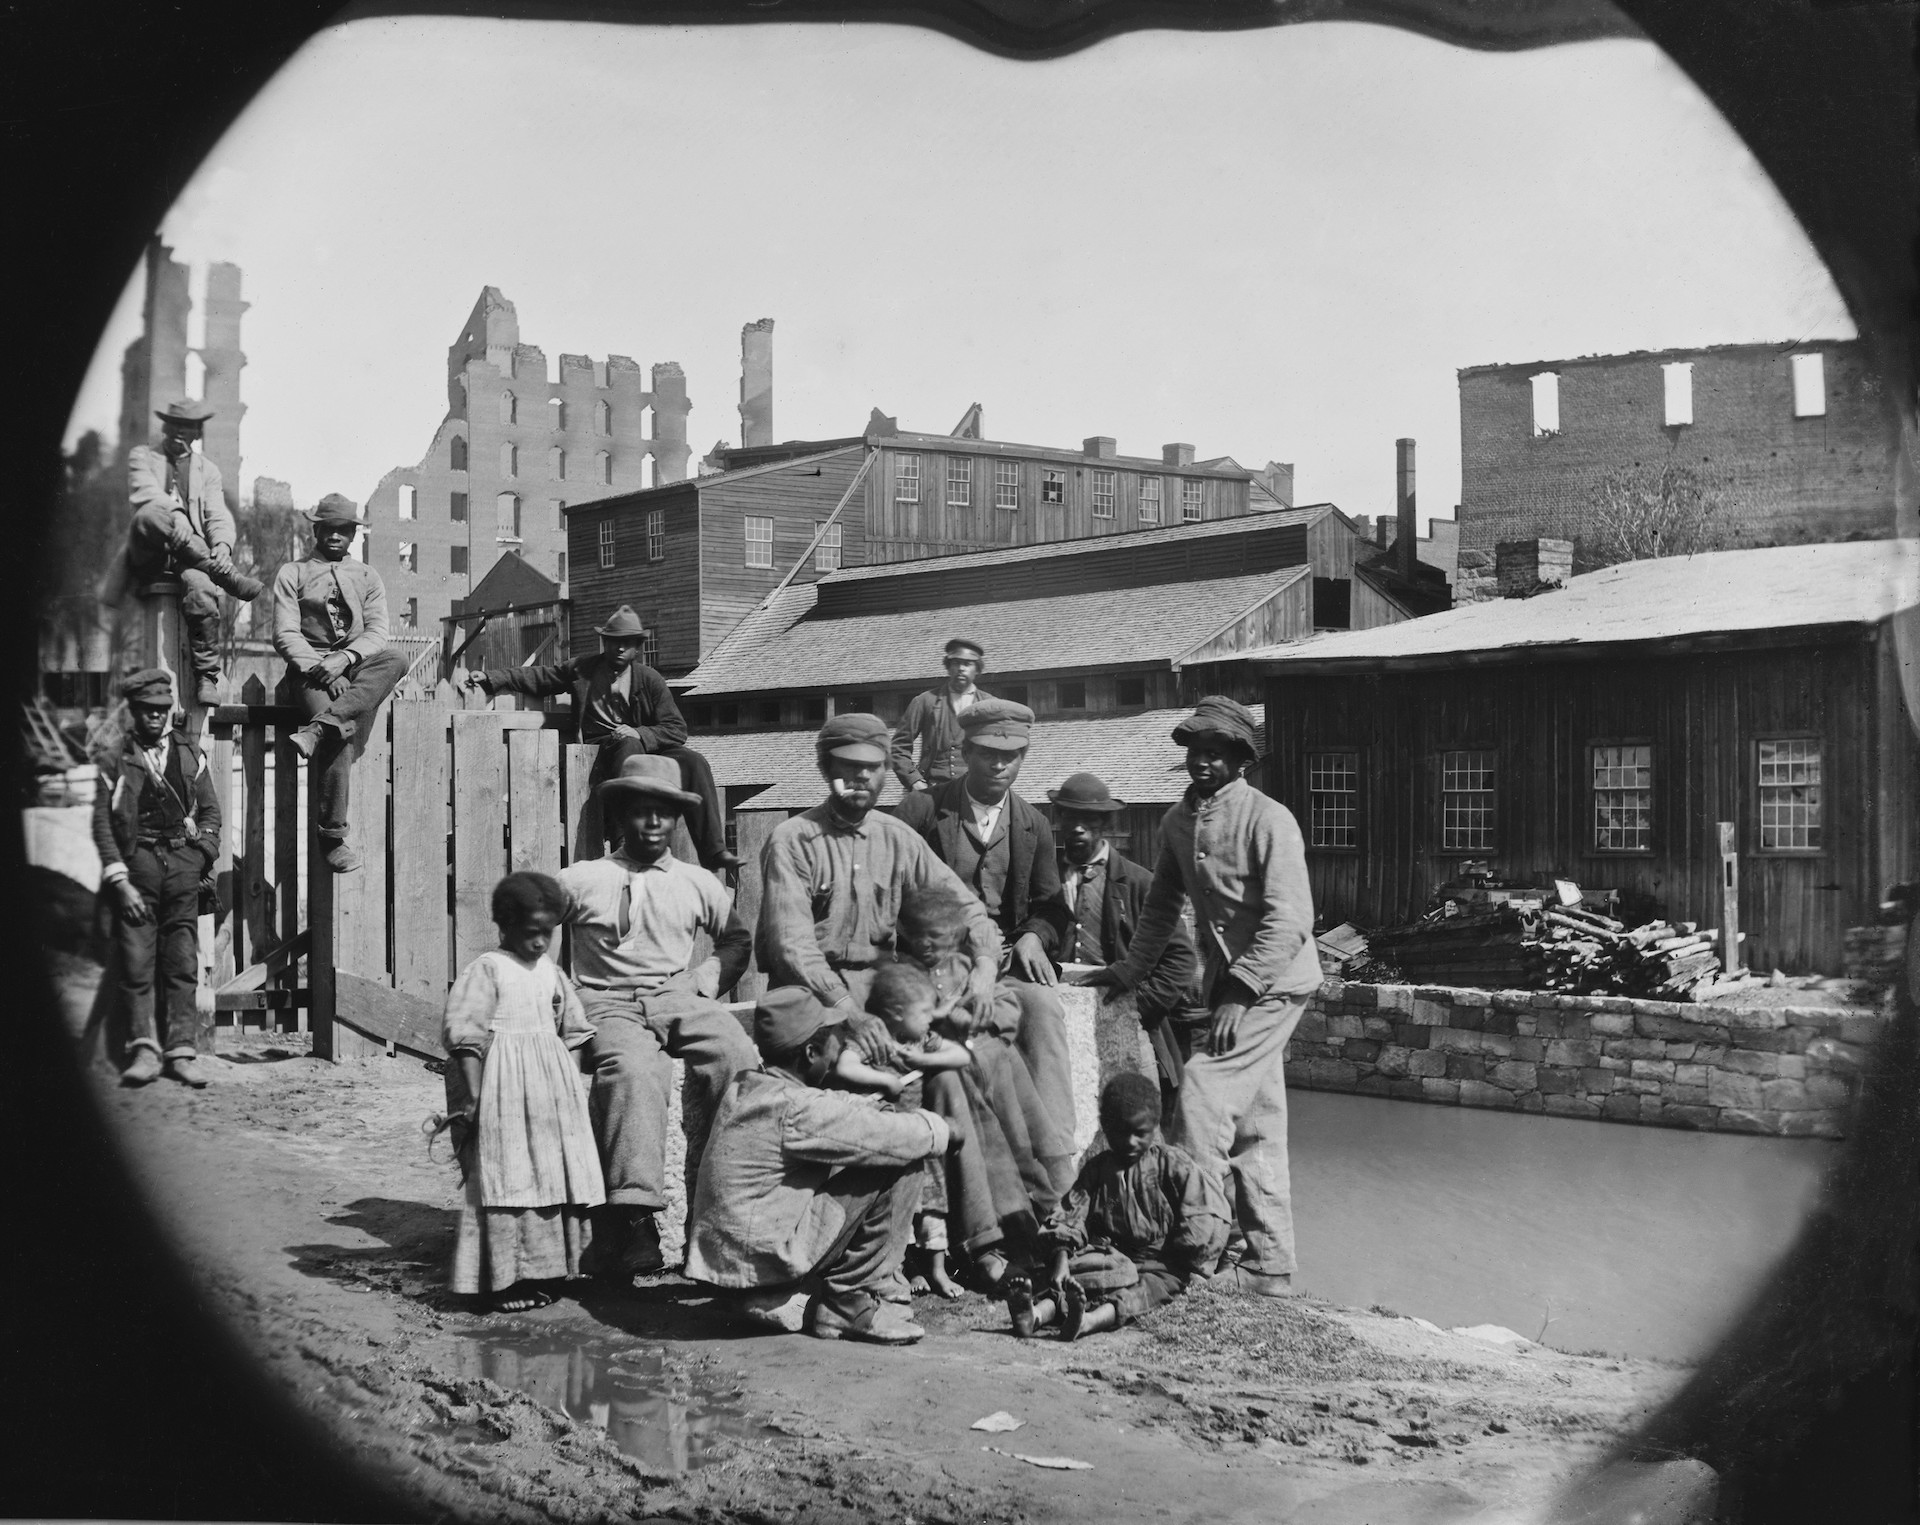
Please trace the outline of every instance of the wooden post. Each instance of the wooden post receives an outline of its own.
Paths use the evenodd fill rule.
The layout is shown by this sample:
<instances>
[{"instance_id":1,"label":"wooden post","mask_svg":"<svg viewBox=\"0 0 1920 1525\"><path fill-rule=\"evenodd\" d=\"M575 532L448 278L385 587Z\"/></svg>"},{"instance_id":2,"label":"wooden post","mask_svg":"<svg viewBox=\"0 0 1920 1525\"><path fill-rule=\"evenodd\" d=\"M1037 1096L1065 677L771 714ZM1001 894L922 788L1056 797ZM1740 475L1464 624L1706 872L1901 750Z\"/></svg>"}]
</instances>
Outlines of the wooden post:
<instances>
[{"instance_id":1,"label":"wooden post","mask_svg":"<svg viewBox=\"0 0 1920 1525\"><path fill-rule=\"evenodd\" d=\"M273 873L279 940L290 944L301 932L300 851L300 758L291 741L291 730L278 726L274 738L272 755L274 776ZM300 960L289 959L282 970L281 987L290 990L300 987ZM291 705L295 702L289 683L283 679L276 691L276 704ZM298 1030L305 1030L309 1016L304 1008L295 1013Z\"/></svg>"},{"instance_id":2,"label":"wooden post","mask_svg":"<svg viewBox=\"0 0 1920 1525\"><path fill-rule=\"evenodd\" d=\"M392 748L393 827L391 881L398 891L393 897L393 970L397 990L436 1002L444 999L449 983L449 710L429 698L392 705Z\"/></svg>"},{"instance_id":3,"label":"wooden post","mask_svg":"<svg viewBox=\"0 0 1920 1525\"><path fill-rule=\"evenodd\" d=\"M308 999L307 1018L312 1041L311 1052L315 1058L338 1058L334 1023L336 936L334 876L326 861L327 844L316 834L320 817L323 770L310 766L307 771L307 915L311 941L307 977Z\"/></svg>"},{"instance_id":4,"label":"wooden post","mask_svg":"<svg viewBox=\"0 0 1920 1525\"><path fill-rule=\"evenodd\" d=\"M1724 972L1732 976L1740 967L1739 894L1739 864L1736 850L1735 823L1721 822L1716 824L1721 868L1720 888L1721 896L1721 930Z\"/></svg>"},{"instance_id":5,"label":"wooden post","mask_svg":"<svg viewBox=\"0 0 1920 1525\"><path fill-rule=\"evenodd\" d=\"M464 710L453 713L453 966L457 971L496 945L491 915L491 890L506 870L505 830L507 819L507 757L500 714L489 710Z\"/></svg>"}]
</instances>

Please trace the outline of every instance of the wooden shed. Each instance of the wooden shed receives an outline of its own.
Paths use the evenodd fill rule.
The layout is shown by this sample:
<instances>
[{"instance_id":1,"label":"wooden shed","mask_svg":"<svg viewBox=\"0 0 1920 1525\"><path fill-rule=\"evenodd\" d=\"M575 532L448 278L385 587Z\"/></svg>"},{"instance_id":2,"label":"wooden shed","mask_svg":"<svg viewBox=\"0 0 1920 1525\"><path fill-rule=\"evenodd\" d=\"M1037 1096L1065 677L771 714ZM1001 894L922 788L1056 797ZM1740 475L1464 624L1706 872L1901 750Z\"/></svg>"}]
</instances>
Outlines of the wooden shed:
<instances>
[{"instance_id":1,"label":"wooden shed","mask_svg":"<svg viewBox=\"0 0 1920 1525\"><path fill-rule=\"evenodd\" d=\"M1748 966L1839 973L1845 928L1867 922L1890 886L1914 876L1919 757L1912 728L1920 548L1882 541L1745 550L1622 564L1527 598L1501 599L1374 630L1343 632L1244 655L1264 678L1270 751L1262 782L1301 819L1319 913L1370 927L1411 920L1467 860L1487 861L1502 878L1538 882L1550 875L1619 890L1678 919L1717 920L1723 869L1716 823L1733 822Z\"/></svg>"}]
</instances>

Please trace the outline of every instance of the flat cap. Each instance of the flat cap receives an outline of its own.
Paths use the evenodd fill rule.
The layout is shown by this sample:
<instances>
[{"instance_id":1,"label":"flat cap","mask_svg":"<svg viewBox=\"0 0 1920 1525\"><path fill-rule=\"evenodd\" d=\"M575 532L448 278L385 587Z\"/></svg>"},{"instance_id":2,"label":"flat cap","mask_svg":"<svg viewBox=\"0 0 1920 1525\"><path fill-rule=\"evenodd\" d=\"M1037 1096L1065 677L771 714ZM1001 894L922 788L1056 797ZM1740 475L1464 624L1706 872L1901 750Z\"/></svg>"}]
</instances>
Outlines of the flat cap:
<instances>
[{"instance_id":1,"label":"flat cap","mask_svg":"<svg viewBox=\"0 0 1920 1525\"><path fill-rule=\"evenodd\" d=\"M823 727L816 738L816 753L822 757L830 755L868 762L884 762L890 753L891 731L879 717L868 713L852 712L833 716Z\"/></svg>"},{"instance_id":2,"label":"flat cap","mask_svg":"<svg viewBox=\"0 0 1920 1525\"><path fill-rule=\"evenodd\" d=\"M153 706L172 706L175 698L173 675L164 669L155 667L137 671L125 678L120 686L120 695L129 702Z\"/></svg>"},{"instance_id":3,"label":"flat cap","mask_svg":"<svg viewBox=\"0 0 1920 1525\"><path fill-rule=\"evenodd\" d=\"M203 427L217 412L213 405L201 400L183 398L169 404L164 408L156 410L156 415L166 423L194 427Z\"/></svg>"},{"instance_id":4,"label":"flat cap","mask_svg":"<svg viewBox=\"0 0 1920 1525\"><path fill-rule=\"evenodd\" d=\"M1257 722L1248 708L1229 697L1214 695L1199 700L1191 716L1174 729L1171 739L1185 747L1204 737L1224 741L1239 747L1250 760L1258 760Z\"/></svg>"},{"instance_id":5,"label":"flat cap","mask_svg":"<svg viewBox=\"0 0 1920 1525\"><path fill-rule=\"evenodd\" d=\"M305 517L314 524L341 524L357 527L364 527L367 520L362 510L354 501L339 493L330 493L325 496L311 509L305 511Z\"/></svg>"},{"instance_id":6,"label":"flat cap","mask_svg":"<svg viewBox=\"0 0 1920 1525\"><path fill-rule=\"evenodd\" d=\"M823 1028L838 1025L845 1020L841 1012L823 1005L813 993L804 987L791 986L768 990L758 999L753 1018L754 1040L763 1056L784 1053L804 1043Z\"/></svg>"},{"instance_id":7,"label":"flat cap","mask_svg":"<svg viewBox=\"0 0 1920 1525\"><path fill-rule=\"evenodd\" d=\"M947 641L943 649L946 657L971 655L975 660L984 660L984 648L982 644L971 639L957 637Z\"/></svg>"},{"instance_id":8,"label":"flat cap","mask_svg":"<svg viewBox=\"0 0 1920 1525\"><path fill-rule=\"evenodd\" d=\"M1028 706L1004 699L988 697L978 700L958 717L967 741L977 745L1005 751L1023 750L1029 745L1033 712Z\"/></svg>"}]
</instances>

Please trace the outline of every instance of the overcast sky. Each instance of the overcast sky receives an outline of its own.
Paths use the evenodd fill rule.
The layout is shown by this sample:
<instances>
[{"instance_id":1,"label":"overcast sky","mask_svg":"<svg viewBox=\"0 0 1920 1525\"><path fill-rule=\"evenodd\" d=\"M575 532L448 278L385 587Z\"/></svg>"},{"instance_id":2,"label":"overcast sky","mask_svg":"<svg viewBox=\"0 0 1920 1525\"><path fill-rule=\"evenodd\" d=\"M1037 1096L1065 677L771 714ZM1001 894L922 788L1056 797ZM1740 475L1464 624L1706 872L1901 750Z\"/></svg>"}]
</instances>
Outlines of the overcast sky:
<instances>
[{"instance_id":1,"label":"overcast sky","mask_svg":"<svg viewBox=\"0 0 1920 1525\"><path fill-rule=\"evenodd\" d=\"M1067 447L1100 433L1137 455L1178 439L1256 468L1271 458L1296 463L1296 499L1391 513L1395 437L1418 439L1422 518L1459 499L1457 367L1652 348L1853 335L1833 283L1763 173L1694 87L1649 44L1611 40L1516 54L1478 54L1373 25L1314 24L1241 34L1133 34L1059 61L1011 63L934 34L881 26L673 29L409 17L356 23L315 39L266 89L209 158L163 227L200 289L209 259L244 268L243 479L283 477L304 505L333 490L363 501L384 471L418 461L445 409L444 355L485 284L516 303L522 342L561 352L684 364L694 455L737 434L738 333L744 321L775 318L775 439L853 434L876 404L907 428L946 432L978 400L990 438ZM131 281L77 401L71 433L116 427L119 352L138 331L139 289Z\"/></svg>"}]
</instances>

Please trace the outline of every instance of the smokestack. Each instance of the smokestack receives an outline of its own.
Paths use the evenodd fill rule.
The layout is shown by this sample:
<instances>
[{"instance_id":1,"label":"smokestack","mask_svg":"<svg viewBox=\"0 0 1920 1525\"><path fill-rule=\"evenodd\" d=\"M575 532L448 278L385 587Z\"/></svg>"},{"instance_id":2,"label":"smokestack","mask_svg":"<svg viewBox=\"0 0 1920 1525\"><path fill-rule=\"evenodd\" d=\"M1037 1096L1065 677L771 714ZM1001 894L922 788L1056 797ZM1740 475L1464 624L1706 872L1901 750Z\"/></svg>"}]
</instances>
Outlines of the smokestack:
<instances>
[{"instance_id":1,"label":"smokestack","mask_svg":"<svg viewBox=\"0 0 1920 1525\"><path fill-rule=\"evenodd\" d=\"M1414 577L1417 556L1416 533L1415 439L1401 438L1396 441L1396 565L1401 574L1410 580Z\"/></svg>"},{"instance_id":2,"label":"smokestack","mask_svg":"<svg viewBox=\"0 0 1920 1525\"><path fill-rule=\"evenodd\" d=\"M764 318L742 327L742 370L739 408L743 449L771 445L773 441L772 386L772 336L775 320Z\"/></svg>"}]
</instances>

